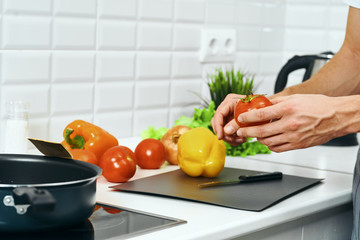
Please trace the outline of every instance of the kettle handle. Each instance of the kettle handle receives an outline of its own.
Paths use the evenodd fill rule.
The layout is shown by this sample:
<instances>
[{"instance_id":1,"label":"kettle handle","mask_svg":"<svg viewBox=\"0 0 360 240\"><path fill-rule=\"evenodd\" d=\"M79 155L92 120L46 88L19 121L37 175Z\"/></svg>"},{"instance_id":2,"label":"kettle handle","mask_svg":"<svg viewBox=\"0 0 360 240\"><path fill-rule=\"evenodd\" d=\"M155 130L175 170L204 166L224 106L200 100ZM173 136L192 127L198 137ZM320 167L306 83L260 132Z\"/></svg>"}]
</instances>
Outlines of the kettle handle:
<instances>
[{"instance_id":1,"label":"kettle handle","mask_svg":"<svg viewBox=\"0 0 360 240\"><path fill-rule=\"evenodd\" d=\"M278 74L275 85L275 93L277 93L283 90L286 86L288 79L289 74L294 71L300 69L304 68L307 70L306 71L304 75L303 81L307 80L310 77L314 62L316 58L316 56L310 55L302 56L298 56L296 55L287 62Z\"/></svg>"}]
</instances>

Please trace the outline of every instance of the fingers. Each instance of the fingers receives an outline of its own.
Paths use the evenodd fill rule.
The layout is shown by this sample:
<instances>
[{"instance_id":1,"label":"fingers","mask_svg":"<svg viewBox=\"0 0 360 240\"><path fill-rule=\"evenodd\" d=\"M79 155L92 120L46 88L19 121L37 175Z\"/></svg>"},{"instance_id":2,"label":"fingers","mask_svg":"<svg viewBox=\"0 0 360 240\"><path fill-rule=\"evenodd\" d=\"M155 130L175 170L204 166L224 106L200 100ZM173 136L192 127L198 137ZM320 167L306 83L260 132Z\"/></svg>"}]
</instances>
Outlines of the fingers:
<instances>
[{"instance_id":1,"label":"fingers","mask_svg":"<svg viewBox=\"0 0 360 240\"><path fill-rule=\"evenodd\" d=\"M245 142L246 142L246 138L235 136L237 135L224 135L224 139L223 140L230 144L230 145L235 146L239 145Z\"/></svg>"},{"instance_id":2,"label":"fingers","mask_svg":"<svg viewBox=\"0 0 360 240\"><path fill-rule=\"evenodd\" d=\"M238 145L243 143L246 142L246 138L245 137L237 136L236 133L239 128L238 124L236 123L234 119L233 119L227 123L224 128L224 137L223 139L227 142L232 145Z\"/></svg>"},{"instance_id":3,"label":"fingers","mask_svg":"<svg viewBox=\"0 0 360 240\"><path fill-rule=\"evenodd\" d=\"M241 96L236 94L228 94L226 98L224 100L218 107L211 121L211 124L216 135L217 135L218 139L222 139L224 138L224 134L223 129L228 120L233 119L233 113L237 103L239 100Z\"/></svg>"},{"instance_id":4,"label":"fingers","mask_svg":"<svg viewBox=\"0 0 360 240\"><path fill-rule=\"evenodd\" d=\"M236 136L236 132L239 127L236 123L233 116L235 108L239 100L243 96L236 94L228 94L224 100L218 107L211 121L211 124L216 135L217 135L218 139L222 139L227 142L231 145L238 145L244 143L246 140L246 138Z\"/></svg>"},{"instance_id":5,"label":"fingers","mask_svg":"<svg viewBox=\"0 0 360 240\"><path fill-rule=\"evenodd\" d=\"M238 120L241 124L242 123L259 122L270 121L274 119L278 119L282 117L282 115L279 109L280 109L278 105L273 105L264 108L256 109L243 113L239 115Z\"/></svg>"},{"instance_id":6,"label":"fingers","mask_svg":"<svg viewBox=\"0 0 360 240\"><path fill-rule=\"evenodd\" d=\"M287 151L295 149L290 143L287 143L285 144L274 146L267 147L270 148L268 149L274 152L277 152L278 153Z\"/></svg>"},{"instance_id":7,"label":"fingers","mask_svg":"<svg viewBox=\"0 0 360 240\"><path fill-rule=\"evenodd\" d=\"M284 132L284 127L282 122L278 121L272 121L272 122L259 125L242 128L239 128L236 133L236 136L248 138L246 137L257 138L267 138L268 143L264 145L277 145L282 143L280 138L270 138L268 137L275 136ZM268 142L271 141L273 142Z\"/></svg>"},{"instance_id":8,"label":"fingers","mask_svg":"<svg viewBox=\"0 0 360 240\"><path fill-rule=\"evenodd\" d=\"M227 135L234 135L239 128L239 127L235 120L233 119L225 125L224 129L224 133Z\"/></svg>"}]
</instances>

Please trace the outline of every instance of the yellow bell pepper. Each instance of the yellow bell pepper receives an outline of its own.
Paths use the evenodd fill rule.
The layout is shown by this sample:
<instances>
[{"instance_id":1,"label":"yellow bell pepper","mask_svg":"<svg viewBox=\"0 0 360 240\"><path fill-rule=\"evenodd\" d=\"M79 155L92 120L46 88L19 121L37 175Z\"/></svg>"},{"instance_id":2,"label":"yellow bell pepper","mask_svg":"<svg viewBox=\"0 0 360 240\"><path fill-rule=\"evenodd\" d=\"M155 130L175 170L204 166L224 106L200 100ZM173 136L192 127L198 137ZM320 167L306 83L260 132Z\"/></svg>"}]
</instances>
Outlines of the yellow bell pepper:
<instances>
[{"instance_id":1,"label":"yellow bell pepper","mask_svg":"<svg viewBox=\"0 0 360 240\"><path fill-rule=\"evenodd\" d=\"M225 144L222 140L218 140L217 138L209 129L201 127L191 129L191 130L181 135L178 141L178 160L180 168L183 172L190 176L195 177L201 176L206 177L213 178L220 174L220 173L224 167L225 162L226 150Z\"/></svg>"}]
</instances>

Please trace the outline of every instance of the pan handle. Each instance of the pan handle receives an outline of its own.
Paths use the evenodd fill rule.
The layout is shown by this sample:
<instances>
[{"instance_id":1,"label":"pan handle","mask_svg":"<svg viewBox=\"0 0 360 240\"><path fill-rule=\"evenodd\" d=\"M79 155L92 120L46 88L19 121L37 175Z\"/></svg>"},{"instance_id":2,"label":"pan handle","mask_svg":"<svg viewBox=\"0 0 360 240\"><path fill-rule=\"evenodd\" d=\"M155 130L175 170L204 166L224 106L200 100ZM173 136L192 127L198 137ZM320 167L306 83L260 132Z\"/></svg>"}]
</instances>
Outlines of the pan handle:
<instances>
[{"instance_id":1,"label":"pan handle","mask_svg":"<svg viewBox=\"0 0 360 240\"><path fill-rule=\"evenodd\" d=\"M29 206L31 206L34 212L50 212L54 210L56 204L56 200L50 192L44 189L39 189L31 187L21 187L13 189L13 195L8 195L4 197L3 201L6 206L12 206L16 208L18 214L22 215L26 213Z\"/></svg>"}]
</instances>

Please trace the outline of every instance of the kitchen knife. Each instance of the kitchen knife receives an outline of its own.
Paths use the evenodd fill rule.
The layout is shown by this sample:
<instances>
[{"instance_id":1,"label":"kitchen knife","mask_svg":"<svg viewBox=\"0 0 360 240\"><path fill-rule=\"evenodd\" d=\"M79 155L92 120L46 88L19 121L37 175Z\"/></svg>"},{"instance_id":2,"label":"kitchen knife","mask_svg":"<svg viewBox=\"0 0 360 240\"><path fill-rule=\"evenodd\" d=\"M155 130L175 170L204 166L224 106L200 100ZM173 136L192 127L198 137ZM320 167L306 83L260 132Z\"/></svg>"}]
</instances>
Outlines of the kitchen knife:
<instances>
[{"instance_id":1,"label":"kitchen knife","mask_svg":"<svg viewBox=\"0 0 360 240\"><path fill-rule=\"evenodd\" d=\"M262 173L254 175L241 175L236 179L227 180L219 181L215 181L204 183L197 185L201 188L211 187L216 186L229 185L233 184L246 183L273 180L282 179L282 174L283 173L275 171L277 172L266 173Z\"/></svg>"}]
</instances>

